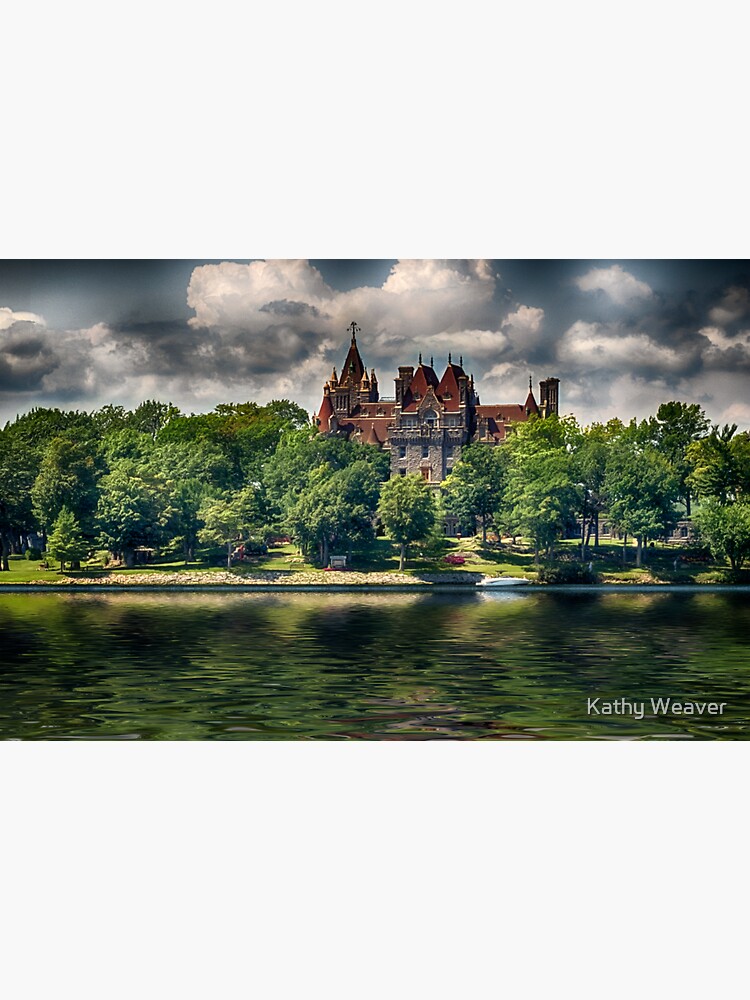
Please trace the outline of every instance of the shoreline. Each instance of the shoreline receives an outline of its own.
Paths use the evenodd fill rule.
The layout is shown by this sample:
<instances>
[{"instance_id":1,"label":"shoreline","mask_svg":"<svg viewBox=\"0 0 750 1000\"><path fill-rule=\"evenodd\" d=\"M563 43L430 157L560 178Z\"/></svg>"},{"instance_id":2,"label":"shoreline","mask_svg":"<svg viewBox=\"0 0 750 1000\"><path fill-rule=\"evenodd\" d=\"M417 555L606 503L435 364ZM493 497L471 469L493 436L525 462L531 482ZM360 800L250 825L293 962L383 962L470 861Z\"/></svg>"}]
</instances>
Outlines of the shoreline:
<instances>
[{"instance_id":1,"label":"shoreline","mask_svg":"<svg viewBox=\"0 0 750 1000\"><path fill-rule=\"evenodd\" d=\"M131 592L242 593L325 592L346 593L377 592L404 593L457 593L483 595L499 595L548 592L583 593L612 592L717 592L750 593L750 584L686 583L606 583L546 584L530 583L526 585L501 588L479 588L474 582L415 580L411 582L352 582L311 583L258 581L229 583L225 581L205 582L168 583L157 581L153 583L136 582L86 581L0 583L0 593L124 593Z\"/></svg>"}]
</instances>

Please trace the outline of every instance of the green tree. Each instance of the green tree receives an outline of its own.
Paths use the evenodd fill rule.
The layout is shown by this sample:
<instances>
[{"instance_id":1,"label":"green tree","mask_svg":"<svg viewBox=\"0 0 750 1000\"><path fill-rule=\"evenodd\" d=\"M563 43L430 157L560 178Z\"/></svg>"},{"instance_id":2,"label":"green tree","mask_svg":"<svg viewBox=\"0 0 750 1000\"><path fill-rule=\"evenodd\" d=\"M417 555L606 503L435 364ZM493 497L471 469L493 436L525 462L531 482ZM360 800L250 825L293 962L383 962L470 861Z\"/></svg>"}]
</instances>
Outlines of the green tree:
<instances>
[{"instance_id":1,"label":"green tree","mask_svg":"<svg viewBox=\"0 0 750 1000\"><path fill-rule=\"evenodd\" d=\"M31 491L31 498L35 515L43 529L49 529L55 522L63 507L67 507L74 515L86 535L93 538L94 518L98 496L98 472L95 454L91 444L57 436L49 442L44 452L39 471Z\"/></svg>"},{"instance_id":2,"label":"green tree","mask_svg":"<svg viewBox=\"0 0 750 1000\"><path fill-rule=\"evenodd\" d=\"M31 490L36 474L36 457L23 442L19 441L7 430L0 431L0 571L9 571L9 557L14 545L22 534L29 533L34 523L34 519L31 504Z\"/></svg>"},{"instance_id":3,"label":"green tree","mask_svg":"<svg viewBox=\"0 0 750 1000\"><path fill-rule=\"evenodd\" d=\"M220 448L232 469L230 488L239 489L247 482L260 480L264 463L272 456L283 436L289 432L310 425L307 412L288 400L275 400L263 406L256 403L220 404L213 413L175 417L158 432L159 443L181 443L208 442Z\"/></svg>"},{"instance_id":4,"label":"green tree","mask_svg":"<svg viewBox=\"0 0 750 1000\"><path fill-rule=\"evenodd\" d=\"M475 532L477 520L481 525L483 545L487 539L487 526L491 521L493 513L500 507L507 478L510 453L502 447L490 447L480 442L463 448L460 458L445 481L443 491L450 511L457 516L462 524L471 524Z\"/></svg>"},{"instance_id":5,"label":"green tree","mask_svg":"<svg viewBox=\"0 0 750 1000\"><path fill-rule=\"evenodd\" d=\"M122 459L115 463L108 474L101 479L101 491L96 514L103 541L116 556L122 555L127 566L133 567L135 557L135 549L140 546L158 546L167 539L167 527L174 514L169 487L163 476L155 472L147 465L139 464L132 460Z\"/></svg>"},{"instance_id":6,"label":"green tree","mask_svg":"<svg viewBox=\"0 0 750 1000\"><path fill-rule=\"evenodd\" d=\"M60 572L64 571L66 561L76 565L87 554L88 544L81 531L80 526L74 514L67 507L63 507L55 522L47 543L47 550L52 557L60 561Z\"/></svg>"},{"instance_id":7,"label":"green tree","mask_svg":"<svg viewBox=\"0 0 750 1000\"><path fill-rule=\"evenodd\" d=\"M624 427L620 420L613 419L604 424L596 423L584 428L574 454L574 474L581 487L582 555L585 559L592 532L595 546L599 545L599 519L605 507L604 484L607 459L614 441L622 434Z\"/></svg>"},{"instance_id":8,"label":"green tree","mask_svg":"<svg viewBox=\"0 0 750 1000\"><path fill-rule=\"evenodd\" d=\"M537 566L541 549L546 550L547 558L553 558L555 540L573 523L582 503L582 490L577 482L573 454L581 439L581 432L574 418L553 416L543 419L533 417L513 430L506 445L509 453L509 468L504 496L496 517L499 529L514 535L521 534L533 540Z\"/></svg>"},{"instance_id":9,"label":"green tree","mask_svg":"<svg viewBox=\"0 0 750 1000\"><path fill-rule=\"evenodd\" d=\"M679 494L679 480L670 462L651 444L643 445L638 426L633 421L625 433L613 444L607 463L604 484L607 510L614 525L624 533L623 548L623 562L625 558L627 533L635 536L637 541L636 565L641 566L644 541L667 534L675 520L674 506Z\"/></svg>"},{"instance_id":10,"label":"green tree","mask_svg":"<svg viewBox=\"0 0 750 1000\"><path fill-rule=\"evenodd\" d=\"M346 545L350 558L353 546L367 544L374 538L374 521L379 494L379 484L376 472L369 462L362 460L338 470L332 470L327 464L314 469L308 479L307 486L290 507L284 522L291 535L306 552L317 546L321 566L327 565L331 547L337 543Z\"/></svg>"},{"instance_id":11,"label":"green tree","mask_svg":"<svg viewBox=\"0 0 750 1000\"><path fill-rule=\"evenodd\" d=\"M707 543L715 558L728 558L733 571L739 571L744 563L750 556L750 502L740 502L724 504L714 497L701 506L694 519L700 538Z\"/></svg>"},{"instance_id":12,"label":"green tree","mask_svg":"<svg viewBox=\"0 0 750 1000\"><path fill-rule=\"evenodd\" d=\"M315 428L306 427L299 430L289 431L282 436L276 449L263 468L263 479L271 509L279 524L283 521L309 486L311 477L316 469L326 467L330 474L360 461L365 461L372 466L377 480L382 481L388 478L389 470L389 456L376 447L346 440L342 437L320 434Z\"/></svg>"},{"instance_id":13,"label":"green tree","mask_svg":"<svg viewBox=\"0 0 750 1000\"><path fill-rule=\"evenodd\" d=\"M385 482L382 487L377 512L387 532L399 546L400 556L399 569L404 570L408 545L413 542L427 539L434 529L437 517L435 498L428 484L417 474L396 477Z\"/></svg>"},{"instance_id":14,"label":"green tree","mask_svg":"<svg viewBox=\"0 0 750 1000\"><path fill-rule=\"evenodd\" d=\"M226 545L227 553L227 568L231 569L231 558L233 545L245 536L259 532L263 528L264 516L263 502L258 489L250 486L238 492L217 497L206 497L199 508L198 515L204 526L198 532L198 537L203 543L211 545Z\"/></svg>"},{"instance_id":15,"label":"green tree","mask_svg":"<svg viewBox=\"0 0 750 1000\"><path fill-rule=\"evenodd\" d=\"M534 542L535 564L539 564L540 550L546 550L547 558L553 558L555 541L574 520L581 505L581 491L576 483L571 455L563 448L558 447L513 456L503 502L497 516L498 526L510 534L527 536Z\"/></svg>"},{"instance_id":16,"label":"green tree","mask_svg":"<svg viewBox=\"0 0 750 1000\"><path fill-rule=\"evenodd\" d=\"M750 495L750 434L746 431L737 435L737 424L726 424L721 428L715 426L711 428L711 433L690 445L687 451L687 461L691 468L688 483L702 499L716 498L721 504Z\"/></svg>"},{"instance_id":17,"label":"green tree","mask_svg":"<svg viewBox=\"0 0 750 1000\"><path fill-rule=\"evenodd\" d=\"M709 429L709 422L702 408L697 404L688 404L677 401L670 401L660 405L652 425L655 446L671 463L677 477L679 498L684 502L687 516L691 517L691 505L692 495L690 485L691 466L687 458L687 451L690 444L704 437Z\"/></svg>"},{"instance_id":18,"label":"green tree","mask_svg":"<svg viewBox=\"0 0 750 1000\"><path fill-rule=\"evenodd\" d=\"M172 420L181 415L179 409L170 403L164 403L154 400L146 400L137 407L127 418L127 425L135 430L148 434L155 440L159 432Z\"/></svg>"}]
</instances>

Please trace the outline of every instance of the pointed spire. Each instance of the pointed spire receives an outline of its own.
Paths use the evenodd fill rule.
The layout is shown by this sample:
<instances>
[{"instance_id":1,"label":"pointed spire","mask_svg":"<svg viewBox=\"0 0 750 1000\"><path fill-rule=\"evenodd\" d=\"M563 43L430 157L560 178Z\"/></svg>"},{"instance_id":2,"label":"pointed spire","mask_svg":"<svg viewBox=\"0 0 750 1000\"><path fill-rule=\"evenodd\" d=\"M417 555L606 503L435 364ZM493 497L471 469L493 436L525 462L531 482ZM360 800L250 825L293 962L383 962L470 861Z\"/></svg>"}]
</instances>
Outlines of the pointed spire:
<instances>
[{"instance_id":1,"label":"pointed spire","mask_svg":"<svg viewBox=\"0 0 750 1000\"><path fill-rule=\"evenodd\" d=\"M532 389L532 377L533 376L529 375L529 390L531 393Z\"/></svg>"},{"instance_id":2,"label":"pointed spire","mask_svg":"<svg viewBox=\"0 0 750 1000\"><path fill-rule=\"evenodd\" d=\"M361 332L356 323L352 323L348 328L352 333L351 343L345 360L342 369L340 384L343 387L347 385L352 386L358 386L361 380L365 367L360 355L356 339L356 333Z\"/></svg>"},{"instance_id":3,"label":"pointed spire","mask_svg":"<svg viewBox=\"0 0 750 1000\"><path fill-rule=\"evenodd\" d=\"M370 375L371 382L377 382L376 372L374 368L372 368L371 371L371 377Z\"/></svg>"}]
</instances>

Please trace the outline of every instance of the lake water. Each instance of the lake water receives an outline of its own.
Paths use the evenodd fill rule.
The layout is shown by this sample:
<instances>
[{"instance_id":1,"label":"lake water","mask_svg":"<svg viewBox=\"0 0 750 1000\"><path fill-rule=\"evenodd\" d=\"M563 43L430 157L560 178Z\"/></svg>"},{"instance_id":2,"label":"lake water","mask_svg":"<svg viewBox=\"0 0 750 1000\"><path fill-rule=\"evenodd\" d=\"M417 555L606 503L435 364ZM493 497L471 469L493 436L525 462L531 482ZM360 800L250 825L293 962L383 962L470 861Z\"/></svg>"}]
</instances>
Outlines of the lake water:
<instances>
[{"instance_id":1,"label":"lake water","mask_svg":"<svg viewBox=\"0 0 750 1000\"><path fill-rule=\"evenodd\" d=\"M750 594L697 592L546 592L469 593L293 594L231 593L1 594L0 599L0 739L405 739L748 738L750 734ZM727 703L722 716L652 715L650 698ZM588 698L645 702L645 717L588 715Z\"/></svg>"}]
</instances>

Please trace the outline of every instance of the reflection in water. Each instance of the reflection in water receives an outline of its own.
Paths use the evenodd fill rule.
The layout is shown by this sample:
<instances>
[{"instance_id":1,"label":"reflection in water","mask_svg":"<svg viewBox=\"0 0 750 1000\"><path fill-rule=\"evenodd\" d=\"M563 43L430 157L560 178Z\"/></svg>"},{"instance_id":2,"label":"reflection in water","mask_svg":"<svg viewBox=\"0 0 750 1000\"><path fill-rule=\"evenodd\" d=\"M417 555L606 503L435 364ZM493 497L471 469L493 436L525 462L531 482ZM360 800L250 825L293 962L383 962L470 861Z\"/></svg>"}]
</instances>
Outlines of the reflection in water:
<instances>
[{"instance_id":1,"label":"reflection in water","mask_svg":"<svg viewBox=\"0 0 750 1000\"><path fill-rule=\"evenodd\" d=\"M391 739L746 738L750 721L750 659L745 640L750 631L750 596L740 593L569 593L515 592L465 594L203 593L27 594L0 596L0 736L4 738L289 739ZM728 702L724 716L589 716L586 701L592 698L648 701L652 697Z\"/></svg>"}]
</instances>

